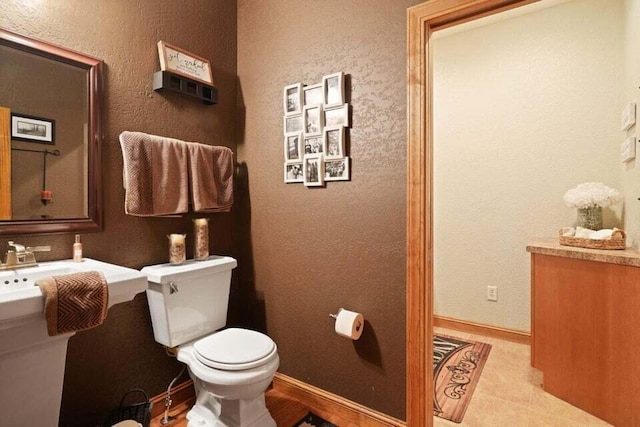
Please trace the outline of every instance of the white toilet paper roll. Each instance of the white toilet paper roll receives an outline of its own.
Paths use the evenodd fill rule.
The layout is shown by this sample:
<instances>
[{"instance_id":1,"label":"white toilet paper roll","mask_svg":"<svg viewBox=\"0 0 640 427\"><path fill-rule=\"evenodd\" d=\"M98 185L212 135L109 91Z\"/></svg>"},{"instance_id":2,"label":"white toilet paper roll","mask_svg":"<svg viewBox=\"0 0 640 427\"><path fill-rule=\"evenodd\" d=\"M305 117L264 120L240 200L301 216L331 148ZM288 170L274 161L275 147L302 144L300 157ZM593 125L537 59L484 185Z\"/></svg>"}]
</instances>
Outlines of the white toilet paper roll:
<instances>
[{"instance_id":1,"label":"white toilet paper roll","mask_svg":"<svg viewBox=\"0 0 640 427\"><path fill-rule=\"evenodd\" d=\"M337 314L335 324L335 332L339 335L354 340L358 340L362 334L364 326L364 318L362 314L344 309L341 309L339 313Z\"/></svg>"}]
</instances>

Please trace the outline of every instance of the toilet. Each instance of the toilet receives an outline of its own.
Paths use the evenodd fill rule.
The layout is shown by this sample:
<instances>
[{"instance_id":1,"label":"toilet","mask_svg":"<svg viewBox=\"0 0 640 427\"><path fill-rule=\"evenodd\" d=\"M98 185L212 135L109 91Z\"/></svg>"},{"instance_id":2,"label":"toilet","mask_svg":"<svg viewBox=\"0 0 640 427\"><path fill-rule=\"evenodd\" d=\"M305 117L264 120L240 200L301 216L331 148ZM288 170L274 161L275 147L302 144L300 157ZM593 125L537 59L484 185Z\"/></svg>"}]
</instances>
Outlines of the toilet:
<instances>
[{"instance_id":1,"label":"toilet","mask_svg":"<svg viewBox=\"0 0 640 427\"><path fill-rule=\"evenodd\" d=\"M186 364L195 387L196 403L187 416L189 427L201 426L210 427L275 427L276 424L265 406L264 394L272 380L279 365L277 346L267 335L255 331L238 328L221 329L226 325L232 270L238 265L236 259L224 256L212 256L202 261L189 260L180 265L164 264L144 267L142 271L148 279L147 297L156 341L170 348L176 347L177 359Z\"/></svg>"}]
</instances>

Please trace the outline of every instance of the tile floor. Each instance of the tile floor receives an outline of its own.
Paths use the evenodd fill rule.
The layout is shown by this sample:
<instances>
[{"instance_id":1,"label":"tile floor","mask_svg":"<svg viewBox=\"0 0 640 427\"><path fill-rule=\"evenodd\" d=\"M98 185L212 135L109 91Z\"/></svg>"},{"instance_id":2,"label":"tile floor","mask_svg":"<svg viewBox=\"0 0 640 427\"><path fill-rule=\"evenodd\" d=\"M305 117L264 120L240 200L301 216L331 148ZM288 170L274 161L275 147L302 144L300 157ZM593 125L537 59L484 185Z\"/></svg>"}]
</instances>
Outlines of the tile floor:
<instances>
[{"instance_id":1,"label":"tile floor","mask_svg":"<svg viewBox=\"0 0 640 427\"><path fill-rule=\"evenodd\" d=\"M437 327L434 332L461 338L467 338L492 344L492 349L461 424L457 424L434 416L434 427L468 426L479 427L485 426L496 427L506 426L523 427L564 427L611 426L605 422L543 391L541 372L530 367L530 346Z\"/></svg>"}]
</instances>

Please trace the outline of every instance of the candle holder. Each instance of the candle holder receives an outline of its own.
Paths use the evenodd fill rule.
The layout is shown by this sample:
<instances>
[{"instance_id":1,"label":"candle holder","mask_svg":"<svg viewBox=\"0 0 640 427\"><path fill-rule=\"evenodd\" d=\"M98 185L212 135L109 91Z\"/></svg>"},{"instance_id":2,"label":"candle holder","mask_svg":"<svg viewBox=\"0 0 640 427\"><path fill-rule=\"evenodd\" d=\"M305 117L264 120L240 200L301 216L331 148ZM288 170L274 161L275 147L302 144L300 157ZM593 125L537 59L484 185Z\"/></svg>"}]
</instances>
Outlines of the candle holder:
<instances>
[{"instance_id":1,"label":"candle holder","mask_svg":"<svg viewBox=\"0 0 640 427\"><path fill-rule=\"evenodd\" d=\"M194 260L206 260L209 256L209 241L208 218L198 218L194 220Z\"/></svg>"},{"instance_id":2,"label":"candle holder","mask_svg":"<svg viewBox=\"0 0 640 427\"><path fill-rule=\"evenodd\" d=\"M171 234L167 236L169 240L169 263L172 265L178 265L183 264L186 260L186 249L185 244L186 234Z\"/></svg>"}]
</instances>

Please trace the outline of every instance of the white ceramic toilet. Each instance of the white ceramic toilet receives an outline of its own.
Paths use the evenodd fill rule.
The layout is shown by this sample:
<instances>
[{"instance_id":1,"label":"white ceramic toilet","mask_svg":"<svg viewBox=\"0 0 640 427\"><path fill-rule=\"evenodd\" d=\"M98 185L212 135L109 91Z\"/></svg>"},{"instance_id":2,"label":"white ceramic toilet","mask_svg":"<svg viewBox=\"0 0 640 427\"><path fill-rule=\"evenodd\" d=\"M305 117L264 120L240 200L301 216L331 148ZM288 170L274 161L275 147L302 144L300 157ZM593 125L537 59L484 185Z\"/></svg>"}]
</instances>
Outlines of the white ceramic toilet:
<instances>
[{"instance_id":1,"label":"white ceramic toilet","mask_svg":"<svg viewBox=\"0 0 640 427\"><path fill-rule=\"evenodd\" d=\"M226 324L232 270L237 266L236 260L230 257L212 256L203 261L189 260L185 263L177 266L166 264L144 267L141 271L146 274L149 282L147 293L155 340L168 347L177 347L177 359L187 365L196 390L196 403L187 416L190 427L198 426L217 427L275 427L276 424L265 406L264 394L280 364L276 345L267 335L251 330L231 328L216 332Z\"/></svg>"}]
</instances>

